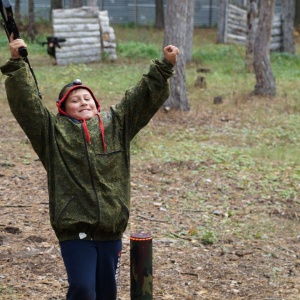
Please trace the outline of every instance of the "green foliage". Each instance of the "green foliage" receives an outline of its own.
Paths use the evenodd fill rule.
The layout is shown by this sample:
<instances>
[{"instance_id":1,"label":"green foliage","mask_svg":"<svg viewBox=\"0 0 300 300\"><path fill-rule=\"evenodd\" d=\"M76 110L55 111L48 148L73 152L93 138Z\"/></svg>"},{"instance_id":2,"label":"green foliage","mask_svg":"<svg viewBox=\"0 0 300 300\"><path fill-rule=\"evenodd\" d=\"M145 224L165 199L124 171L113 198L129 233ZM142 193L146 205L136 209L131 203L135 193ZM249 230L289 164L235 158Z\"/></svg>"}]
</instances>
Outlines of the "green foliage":
<instances>
[{"instance_id":1,"label":"green foliage","mask_svg":"<svg viewBox=\"0 0 300 300\"><path fill-rule=\"evenodd\" d=\"M213 45L204 45L199 48L194 48L193 55L193 59L197 62L202 63L206 65L210 65L214 67L217 66L222 73L228 73L230 74L238 70L243 71L244 67L244 50L241 46L237 45Z\"/></svg>"},{"instance_id":2,"label":"green foliage","mask_svg":"<svg viewBox=\"0 0 300 300\"><path fill-rule=\"evenodd\" d=\"M206 216L205 223L209 230L203 234L204 243L216 243L216 231L220 232L223 227L234 226L233 234L245 235L248 231L236 219L238 215L231 205L232 198L245 202L247 207L255 206L258 201L295 201L299 191L297 183L300 179L299 162L300 100L299 79L300 61L299 54L272 53L271 60L277 86L277 96L273 99L249 97L255 85L255 75L246 72L244 65L244 48L236 45L221 45L215 43L215 32L207 29L195 33L193 57L194 61L187 66L186 75L191 112L183 114L167 114L159 116L160 120L156 123L156 118L136 136L131 145L132 159L136 162L147 165L154 162L160 165L194 163L193 168L182 171L175 169L179 176L186 176L190 182L196 182L194 187L182 193L181 204L198 210L200 205ZM147 71L150 59L160 57L163 38L163 33L150 28L115 26L118 41L118 61L113 64L106 61L85 65L54 66L53 61L46 52L46 48L35 42L28 42L29 58L36 74L45 104L56 113L55 101L59 92L64 85L76 78L80 78L92 88L104 109L120 101L124 95L125 90L129 88ZM216 201L216 197L222 202L221 206L228 218L218 228L210 227L213 217L209 214L211 202ZM198 75L197 69L203 66L211 71L205 74L207 89L199 89L193 85ZM0 58L4 63L9 57L7 38L3 33L0 37ZM266 236L266 229L249 231L248 235L257 239ZM213 105L213 97L223 95L224 102L219 105ZM161 176L161 185L167 186L175 180ZM38 37L39 41L45 40L47 35L46 30ZM2 89L0 102L5 100L4 88ZM5 78L1 75L0 81L3 85ZM28 163L24 157L22 163Z\"/></svg>"},{"instance_id":3,"label":"green foliage","mask_svg":"<svg viewBox=\"0 0 300 300\"><path fill-rule=\"evenodd\" d=\"M230 268L230 263L245 262L252 268L244 269L246 276L256 271L276 280L293 279L286 271L290 269L285 262L295 258L295 266L299 232L300 126L300 91L299 87L300 65L299 48L296 55L284 53L271 53L272 69L276 79L277 96L272 98L249 96L255 85L255 74L246 72L244 64L244 48L240 46L215 44L216 30L198 29L194 34L193 62L186 67L187 92L191 107L189 112L159 111L144 129L136 135L131 144L132 186L132 220L129 225L130 229L151 229L158 240L168 236L172 239L177 239L172 248L179 244L182 255L191 258L183 252L191 248L193 253L207 254L216 264L216 268L209 262L202 261L197 273L206 265L214 271L223 269L219 267L221 261ZM28 42L29 58L37 76L45 105L56 113L55 100L63 85L78 77L91 87L101 104L103 110L120 101L126 89L130 88L148 69L150 59L160 57L164 33L151 27L143 28L129 26L115 26L118 43L118 61L111 63L105 60L97 63L63 66L53 65L53 61L40 44ZM28 143L20 142L20 129L10 114L6 101L4 85L5 77L0 75L0 99L3 130L9 132L9 138L0 135L0 147L7 150L0 152L0 167L11 174L5 178L15 180L21 188L24 184L19 169L33 163L34 158L27 154ZM3 33L0 37L0 58L3 63L9 58L7 38ZM0 293L14 299L15 290L10 287L0 285ZM202 89L193 85L198 76L205 76L207 87ZM214 96L222 96L223 102L217 106L213 102ZM14 151L21 145L23 154L17 156ZM198 73L201 66L210 70L206 73ZM45 40L46 31L39 36L40 41ZM285 269L280 275L280 260ZM266 289L271 290L268 281ZM286 282L281 286L289 286Z\"/></svg>"},{"instance_id":4,"label":"green foliage","mask_svg":"<svg viewBox=\"0 0 300 300\"><path fill-rule=\"evenodd\" d=\"M91 71L91 67L90 69L86 64L71 64L67 66L66 67L62 74L64 77L65 78L69 78L69 80L67 80L66 84L72 81L76 78L78 78L83 74Z\"/></svg>"},{"instance_id":5,"label":"green foliage","mask_svg":"<svg viewBox=\"0 0 300 300\"><path fill-rule=\"evenodd\" d=\"M15 295L15 288L12 286L7 286L0 284L0 296L1 294L4 295L8 295L11 297L8 299L13 299L11 300L17 299L17 295Z\"/></svg>"},{"instance_id":6,"label":"green foliage","mask_svg":"<svg viewBox=\"0 0 300 300\"><path fill-rule=\"evenodd\" d=\"M147 58L150 59L157 58L161 57L161 52L159 48L155 45L151 44L147 44L140 42L129 41L118 45L118 54L120 57L127 58L133 60L143 59Z\"/></svg>"},{"instance_id":7,"label":"green foliage","mask_svg":"<svg viewBox=\"0 0 300 300\"><path fill-rule=\"evenodd\" d=\"M209 230L204 230L202 233L201 242L205 245L207 245L214 244L216 240L216 236L215 233Z\"/></svg>"},{"instance_id":8,"label":"green foliage","mask_svg":"<svg viewBox=\"0 0 300 300\"><path fill-rule=\"evenodd\" d=\"M277 75L278 78L288 79L289 78L300 77L300 55L294 55L287 53L283 53L273 52L271 55L272 68Z\"/></svg>"}]
</instances>

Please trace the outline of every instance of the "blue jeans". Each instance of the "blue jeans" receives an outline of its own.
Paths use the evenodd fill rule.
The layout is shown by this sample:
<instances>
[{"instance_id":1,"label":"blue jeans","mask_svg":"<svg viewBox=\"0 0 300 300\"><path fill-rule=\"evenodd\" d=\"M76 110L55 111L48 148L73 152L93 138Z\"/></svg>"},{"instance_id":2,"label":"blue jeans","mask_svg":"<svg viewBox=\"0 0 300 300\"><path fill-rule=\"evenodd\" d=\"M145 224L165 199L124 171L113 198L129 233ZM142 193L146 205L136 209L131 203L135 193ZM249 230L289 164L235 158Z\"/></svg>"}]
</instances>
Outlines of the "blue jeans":
<instances>
[{"instance_id":1,"label":"blue jeans","mask_svg":"<svg viewBox=\"0 0 300 300\"><path fill-rule=\"evenodd\" d=\"M116 300L117 296L117 281L119 273L122 244L121 240L104 242L84 240L72 240L68 241L60 242L61 251L68 277L69 287L66 299L69 300Z\"/></svg>"}]
</instances>

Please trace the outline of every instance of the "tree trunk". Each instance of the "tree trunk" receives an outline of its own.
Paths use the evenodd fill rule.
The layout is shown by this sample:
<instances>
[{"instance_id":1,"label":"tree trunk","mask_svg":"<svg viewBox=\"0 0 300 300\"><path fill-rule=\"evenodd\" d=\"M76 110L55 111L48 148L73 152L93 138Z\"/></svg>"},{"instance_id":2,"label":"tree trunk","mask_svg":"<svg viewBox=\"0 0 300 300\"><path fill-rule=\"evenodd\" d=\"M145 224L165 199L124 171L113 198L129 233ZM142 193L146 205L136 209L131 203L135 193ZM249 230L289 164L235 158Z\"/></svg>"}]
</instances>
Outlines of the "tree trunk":
<instances>
[{"instance_id":1,"label":"tree trunk","mask_svg":"<svg viewBox=\"0 0 300 300\"><path fill-rule=\"evenodd\" d=\"M20 0L16 0L15 3L15 11L14 9L15 16L18 21L19 24L20 22L21 17L20 6Z\"/></svg>"},{"instance_id":2,"label":"tree trunk","mask_svg":"<svg viewBox=\"0 0 300 300\"><path fill-rule=\"evenodd\" d=\"M167 0L167 7L165 28L164 41L165 46L170 44L174 45L178 47L180 51L180 55L178 56L178 60L175 66L175 74L170 80L170 96L165 103L164 107L179 109L185 111L189 110L189 105L186 93L186 59L185 54L186 34L187 20L186 22L187 12L188 0Z\"/></svg>"},{"instance_id":3,"label":"tree trunk","mask_svg":"<svg viewBox=\"0 0 300 300\"><path fill-rule=\"evenodd\" d=\"M36 33L35 22L34 4L34 0L29 0L28 3L28 27L27 32L28 36L32 42L33 41L34 41Z\"/></svg>"},{"instance_id":4,"label":"tree trunk","mask_svg":"<svg viewBox=\"0 0 300 300\"><path fill-rule=\"evenodd\" d=\"M156 15L155 24L155 28L159 29L163 29L164 27L164 13L163 0L156 0Z\"/></svg>"},{"instance_id":5,"label":"tree trunk","mask_svg":"<svg viewBox=\"0 0 300 300\"><path fill-rule=\"evenodd\" d=\"M270 46L271 30L274 11L274 6L275 0L265 0L261 1L259 13L259 20L257 30L258 34L256 35L254 49L254 69L256 77L256 81L255 90L252 92L256 95L269 96L274 96L276 93L276 86L274 78L270 61Z\"/></svg>"},{"instance_id":6,"label":"tree trunk","mask_svg":"<svg viewBox=\"0 0 300 300\"><path fill-rule=\"evenodd\" d=\"M283 52L294 54L295 52L294 38L293 34L294 28L295 6L295 0L282 0L282 19L283 23L282 27L283 31Z\"/></svg>"},{"instance_id":7,"label":"tree trunk","mask_svg":"<svg viewBox=\"0 0 300 300\"><path fill-rule=\"evenodd\" d=\"M194 24L195 3L195 0L189 0L188 2L187 13L187 17L186 36L185 50L186 62L188 63L192 61L193 44Z\"/></svg>"},{"instance_id":8,"label":"tree trunk","mask_svg":"<svg viewBox=\"0 0 300 300\"><path fill-rule=\"evenodd\" d=\"M295 27L299 29L300 25L300 1L296 0L295 5L295 16L294 23Z\"/></svg>"},{"instance_id":9,"label":"tree trunk","mask_svg":"<svg viewBox=\"0 0 300 300\"><path fill-rule=\"evenodd\" d=\"M61 9L63 8L62 1L63 0L51 0L51 8L49 13L50 15L50 20L52 20L52 11L55 9Z\"/></svg>"},{"instance_id":10,"label":"tree trunk","mask_svg":"<svg viewBox=\"0 0 300 300\"><path fill-rule=\"evenodd\" d=\"M69 8L73 8L82 7L83 5L83 1L81 0L70 0L69 6L71 7Z\"/></svg>"},{"instance_id":11,"label":"tree trunk","mask_svg":"<svg viewBox=\"0 0 300 300\"><path fill-rule=\"evenodd\" d=\"M258 14L257 4L257 0L248 0L247 22L247 35L246 46L245 65L248 72L253 72L254 49L255 35L256 37L257 22L256 22Z\"/></svg>"},{"instance_id":12,"label":"tree trunk","mask_svg":"<svg viewBox=\"0 0 300 300\"><path fill-rule=\"evenodd\" d=\"M217 39L217 43L225 43L226 41L226 18L228 6L228 0L219 0L218 3L218 20L217 24L218 30Z\"/></svg>"},{"instance_id":13,"label":"tree trunk","mask_svg":"<svg viewBox=\"0 0 300 300\"><path fill-rule=\"evenodd\" d=\"M63 8L62 1L63 0L51 0L51 10L54 9L61 9Z\"/></svg>"}]
</instances>

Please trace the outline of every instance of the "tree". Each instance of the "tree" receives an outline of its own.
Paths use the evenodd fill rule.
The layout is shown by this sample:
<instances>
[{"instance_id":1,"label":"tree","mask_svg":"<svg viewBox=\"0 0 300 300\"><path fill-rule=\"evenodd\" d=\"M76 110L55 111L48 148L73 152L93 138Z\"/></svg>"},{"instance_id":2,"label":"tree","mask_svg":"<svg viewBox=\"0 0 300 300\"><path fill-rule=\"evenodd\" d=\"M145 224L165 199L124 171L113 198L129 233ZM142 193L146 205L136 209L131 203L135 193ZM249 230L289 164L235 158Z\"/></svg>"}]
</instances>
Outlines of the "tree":
<instances>
[{"instance_id":1,"label":"tree","mask_svg":"<svg viewBox=\"0 0 300 300\"><path fill-rule=\"evenodd\" d=\"M300 25L300 1L296 0L295 5L295 16L294 23L295 27L299 27Z\"/></svg>"},{"instance_id":2,"label":"tree","mask_svg":"<svg viewBox=\"0 0 300 300\"><path fill-rule=\"evenodd\" d=\"M61 9L63 8L62 1L63 0L51 0L51 10L56 9Z\"/></svg>"},{"instance_id":3,"label":"tree","mask_svg":"<svg viewBox=\"0 0 300 300\"><path fill-rule=\"evenodd\" d=\"M282 24L283 34L283 52L287 52L293 54L295 53L294 37L293 36L294 27L295 7L295 0L282 0L282 18L283 26Z\"/></svg>"},{"instance_id":4,"label":"tree","mask_svg":"<svg viewBox=\"0 0 300 300\"><path fill-rule=\"evenodd\" d=\"M21 19L20 4L20 0L16 0L15 3L15 9L14 13L15 11L15 16L18 21L19 24Z\"/></svg>"},{"instance_id":5,"label":"tree","mask_svg":"<svg viewBox=\"0 0 300 300\"><path fill-rule=\"evenodd\" d=\"M217 38L217 43L225 43L226 41L225 33L226 25L226 14L228 6L228 0L219 0L218 3L218 20L217 25L218 29Z\"/></svg>"},{"instance_id":6,"label":"tree","mask_svg":"<svg viewBox=\"0 0 300 300\"><path fill-rule=\"evenodd\" d=\"M163 29L164 27L164 13L163 0L156 0L156 5L155 7L156 11L155 28L159 29Z\"/></svg>"},{"instance_id":7,"label":"tree","mask_svg":"<svg viewBox=\"0 0 300 300\"><path fill-rule=\"evenodd\" d=\"M186 58L186 62L191 62L192 60L193 43L194 23L195 4L195 0L190 0L188 1L187 14L187 20L186 33L185 54Z\"/></svg>"},{"instance_id":8,"label":"tree","mask_svg":"<svg viewBox=\"0 0 300 300\"><path fill-rule=\"evenodd\" d=\"M167 6L165 28L164 41L164 45L172 44L178 47L180 51L180 55L178 56L178 60L175 66L175 74L170 80L170 96L165 103L164 107L179 109L185 111L189 110L189 105L186 93L186 77L185 79L186 67L185 49L186 39L186 34L187 20L186 22L187 12L188 0L167 0Z\"/></svg>"},{"instance_id":9,"label":"tree","mask_svg":"<svg viewBox=\"0 0 300 300\"><path fill-rule=\"evenodd\" d=\"M35 38L36 32L35 21L34 4L34 0L29 0L28 3L28 25L27 32L28 36L31 40L32 42Z\"/></svg>"},{"instance_id":10,"label":"tree","mask_svg":"<svg viewBox=\"0 0 300 300\"><path fill-rule=\"evenodd\" d=\"M275 0L266 0L264 1L260 1L259 20L257 30L260 34L256 34L254 49L254 64L253 64L256 77L256 83L255 88L253 92L255 95L270 96L274 96L276 92L276 86L274 78L270 61L270 48L271 30L274 11L274 6Z\"/></svg>"},{"instance_id":11,"label":"tree","mask_svg":"<svg viewBox=\"0 0 300 300\"><path fill-rule=\"evenodd\" d=\"M246 46L246 50L245 63L247 71L252 72L253 72L254 49L254 44L255 40L257 25L257 24L256 20L258 15L257 0L248 0L247 19L247 33Z\"/></svg>"},{"instance_id":12,"label":"tree","mask_svg":"<svg viewBox=\"0 0 300 300\"><path fill-rule=\"evenodd\" d=\"M84 6L83 5L83 1L81 0L70 0L70 4L69 2L70 8L75 8Z\"/></svg>"},{"instance_id":13,"label":"tree","mask_svg":"<svg viewBox=\"0 0 300 300\"><path fill-rule=\"evenodd\" d=\"M50 20L52 20L52 11L55 9L61 9L63 8L62 1L63 0L51 0L51 8L49 14L50 12Z\"/></svg>"}]
</instances>

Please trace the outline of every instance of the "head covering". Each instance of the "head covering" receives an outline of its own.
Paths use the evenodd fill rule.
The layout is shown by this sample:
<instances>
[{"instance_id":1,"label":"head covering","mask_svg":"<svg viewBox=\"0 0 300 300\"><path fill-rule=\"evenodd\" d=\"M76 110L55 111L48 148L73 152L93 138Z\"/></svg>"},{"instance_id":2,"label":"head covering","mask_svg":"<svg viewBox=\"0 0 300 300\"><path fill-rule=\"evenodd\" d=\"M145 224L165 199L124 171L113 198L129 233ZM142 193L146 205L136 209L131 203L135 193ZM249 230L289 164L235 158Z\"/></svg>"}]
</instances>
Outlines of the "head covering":
<instances>
[{"instance_id":1,"label":"head covering","mask_svg":"<svg viewBox=\"0 0 300 300\"><path fill-rule=\"evenodd\" d=\"M79 79L75 79L73 82L69 83L63 87L59 94L56 104L58 108L58 111L59 115L68 116L65 110L65 102L71 92L77 89L85 89L89 91L91 95L95 102L97 110L97 116L99 121L99 125L101 133L103 148L104 152L106 152L106 145L104 137L104 128L102 120L100 116L100 104L99 102L90 88L82 84L82 81ZM85 119L79 119L79 120L83 125L84 130L87 141L90 145L91 142L89 133Z\"/></svg>"},{"instance_id":2,"label":"head covering","mask_svg":"<svg viewBox=\"0 0 300 300\"><path fill-rule=\"evenodd\" d=\"M65 111L65 102L69 95L73 90L80 89L85 89L89 91L95 102L97 109L97 111L100 111L100 104L99 102L90 88L82 84L82 81L79 79L75 79L73 82L69 83L63 87L59 94L56 104L57 105L59 114L63 115L67 115Z\"/></svg>"}]
</instances>

